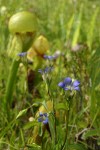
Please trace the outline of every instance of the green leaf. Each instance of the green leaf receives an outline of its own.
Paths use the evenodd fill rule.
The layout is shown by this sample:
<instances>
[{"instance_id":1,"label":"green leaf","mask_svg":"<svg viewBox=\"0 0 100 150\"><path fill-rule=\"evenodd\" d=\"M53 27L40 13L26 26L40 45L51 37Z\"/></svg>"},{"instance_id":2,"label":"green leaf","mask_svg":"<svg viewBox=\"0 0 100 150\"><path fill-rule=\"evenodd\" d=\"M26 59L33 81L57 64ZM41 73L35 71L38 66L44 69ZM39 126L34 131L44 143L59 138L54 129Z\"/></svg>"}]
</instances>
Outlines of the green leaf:
<instances>
[{"instance_id":1,"label":"green leaf","mask_svg":"<svg viewBox=\"0 0 100 150\"><path fill-rule=\"evenodd\" d=\"M97 144L100 145L100 136L97 141Z\"/></svg>"},{"instance_id":2,"label":"green leaf","mask_svg":"<svg viewBox=\"0 0 100 150\"><path fill-rule=\"evenodd\" d=\"M36 102L32 104L32 107L37 107L42 103L38 102ZM36 99L34 100L39 101L39 99Z\"/></svg>"},{"instance_id":3,"label":"green leaf","mask_svg":"<svg viewBox=\"0 0 100 150\"><path fill-rule=\"evenodd\" d=\"M52 139L52 142L56 141L55 140L55 131L54 124L55 124L54 120L54 116L53 115L49 115L49 126Z\"/></svg>"},{"instance_id":4,"label":"green leaf","mask_svg":"<svg viewBox=\"0 0 100 150\"><path fill-rule=\"evenodd\" d=\"M31 143L33 144L29 144L26 146L30 149L28 150L41 150L41 146L40 146L35 143Z\"/></svg>"},{"instance_id":5,"label":"green leaf","mask_svg":"<svg viewBox=\"0 0 100 150\"><path fill-rule=\"evenodd\" d=\"M61 109L62 110L68 110L68 104L66 103L58 103L57 105L56 103L55 109L57 110Z\"/></svg>"},{"instance_id":6,"label":"green leaf","mask_svg":"<svg viewBox=\"0 0 100 150\"><path fill-rule=\"evenodd\" d=\"M100 129L92 129L94 130L89 130L83 134L83 137L81 138L86 139L89 137L95 136L99 136L100 134Z\"/></svg>"},{"instance_id":7,"label":"green leaf","mask_svg":"<svg viewBox=\"0 0 100 150\"><path fill-rule=\"evenodd\" d=\"M39 136L42 136L43 134L43 127L42 123L40 123L39 130Z\"/></svg>"},{"instance_id":8,"label":"green leaf","mask_svg":"<svg viewBox=\"0 0 100 150\"><path fill-rule=\"evenodd\" d=\"M87 150L84 145L80 144L75 144L77 143L73 144L72 144L69 146L70 150Z\"/></svg>"},{"instance_id":9,"label":"green leaf","mask_svg":"<svg viewBox=\"0 0 100 150\"><path fill-rule=\"evenodd\" d=\"M21 110L18 114L16 118L17 119L23 115L26 114L27 110L28 109L23 109L25 110Z\"/></svg>"},{"instance_id":10,"label":"green leaf","mask_svg":"<svg viewBox=\"0 0 100 150\"><path fill-rule=\"evenodd\" d=\"M67 25L67 29L66 40L68 40L69 39L72 27L75 15L73 14L70 19Z\"/></svg>"},{"instance_id":11,"label":"green leaf","mask_svg":"<svg viewBox=\"0 0 100 150\"><path fill-rule=\"evenodd\" d=\"M32 128L32 127L37 125L39 123L35 120L30 122L29 122L24 126L24 130L26 130Z\"/></svg>"},{"instance_id":12,"label":"green leaf","mask_svg":"<svg viewBox=\"0 0 100 150\"><path fill-rule=\"evenodd\" d=\"M43 101L41 104L46 108L44 109L48 109L47 106L46 101Z\"/></svg>"},{"instance_id":13,"label":"green leaf","mask_svg":"<svg viewBox=\"0 0 100 150\"><path fill-rule=\"evenodd\" d=\"M91 20L90 25L88 25L89 28L87 38L87 44L90 50L92 47L92 43L94 35L94 31L95 27L96 19L99 9L97 8L94 13Z\"/></svg>"},{"instance_id":14,"label":"green leaf","mask_svg":"<svg viewBox=\"0 0 100 150\"><path fill-rule=\"evenodd\" d=\"M76 26L75 31L73 36L72 45L72 49L75 45L76 46L77 43L79 38L81 25L82 19L83 5L80 7L80 12L76 20L75 25Z\"/></svg>"}]
</instances>

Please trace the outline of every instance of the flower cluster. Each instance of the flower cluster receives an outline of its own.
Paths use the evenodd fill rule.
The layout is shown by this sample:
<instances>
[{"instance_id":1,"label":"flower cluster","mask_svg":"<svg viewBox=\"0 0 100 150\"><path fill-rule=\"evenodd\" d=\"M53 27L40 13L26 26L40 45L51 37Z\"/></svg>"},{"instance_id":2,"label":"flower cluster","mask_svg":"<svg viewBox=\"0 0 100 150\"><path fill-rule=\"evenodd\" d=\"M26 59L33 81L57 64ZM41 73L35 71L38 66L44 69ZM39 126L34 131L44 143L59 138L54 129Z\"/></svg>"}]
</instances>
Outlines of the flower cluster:
<instances>
[{"instance_id":1,"label":"flower cluster","mask_svg":"<svg viewBox=\"0 0 100 150\"><path fill-rule=\"evenodd\" d=\"M44 113L40 112L39 115L38 122L42 122L43 124L47 124L48 122L48 117L47 113Z\"/></svg>"},{"instance_id":2,"label":"flower cluster","mask_svg":"<svg viewBox=\"0 0 100 150\"><path fill-rule=\"evenodd\" d=\"M61 52L58 50L52 55L44 55L43 58L49 60L49 61L56 60L60 55L61 57Z\"/></svg>"},{"instance_id":3,"label":"flower cluster","mask_svg":"<svg viewBox=\"0 0 100 150\"><path fill-rule=\"evenodd\" d=\"M43 69L39 69L38 72L42 74L46 74L52 71L53 69L53 67L47 67Z\"/></svg>"},{"instance_id":4,"label":"flower cluster","mask_svg":"<svg viewBox=\"0 0 100 150\"><path fill-rule=\"evenodd\" d=\"M56 59L56 56L44 55L43 57L45 58L43 59L52 60Z\"/></svg>"},{"instance_id":5,"label":"flower cluster","mask_svg":"<svg viewBox=\"0 0 100 150\"><path fill-rule=\"evenodd\" d=\"M67 77L64 79L65 80L61 82L57 85L60 87L64 89L65 90L72 90L70 91L74 90L79 91L80 90L79 86L80 82L77 80L71 81L73 80L69 77Z\"/></svg>"},{"instance_id":6,"label":"flower cluster","mask_svg":"<svg viewBox=\"0 0 100 150\"><path fill-rule=\"evenodd\" d=\"M23 57L27 55L27 52L21 52L23 53L18 53L18 56Z\"/></svg>"}]
</instances>

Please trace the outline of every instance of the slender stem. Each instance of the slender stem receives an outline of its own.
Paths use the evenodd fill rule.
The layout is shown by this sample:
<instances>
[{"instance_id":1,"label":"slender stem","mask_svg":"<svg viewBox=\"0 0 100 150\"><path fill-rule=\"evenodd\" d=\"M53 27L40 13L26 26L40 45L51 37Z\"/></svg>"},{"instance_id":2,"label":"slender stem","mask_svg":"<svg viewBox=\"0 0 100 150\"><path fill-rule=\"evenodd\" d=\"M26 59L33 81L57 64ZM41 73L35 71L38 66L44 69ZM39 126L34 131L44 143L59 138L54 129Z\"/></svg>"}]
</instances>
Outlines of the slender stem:
<instances>
[{"instance_id":1,"label":"slender stem","mask_svg":"<svg viewBox=\"0 0 100 150\"><path fill-rule=\"evenodd\" d=\"M53 101L53 106L54 118L54 125L55 137L55 146L57 142L56 135L56 112L54 103L54 99Z\"/></svg>"},{"instance_id":2,"label":"slender stem","mask_svg":"<svg viewBox=\"0 0 100 150\"><path fill-rule=\"evenodd\" d=\"M55 146L57 142L56 135L56 112L55 107L54 100L51 95L48 87L48 94L51 99L51 100L53 103L53 111L54 115L53 113L54 119L54 128L55 136L54 134L55 138Z\"/></svg>"},{"instance_id":3,"label":"slender stem","mask_svg":"<svg viewBox=\"0 0 100 150\"><path fill-rule=\"evenodd\" d=\"M50 83L49 85L46 81L47 90L47 94L48 92L49 97L53 103L53 110L54 124L54 136L55 142L54 140L55 146L57 142L56 135L56 113L54 101L52 94L52 92L50 92Z\"/></svg>"},{"instance_id":4,"label":"slender stem","mask_svg":"<svg viewBox=\"0 0 100 150\"><path fill-rule=\"evenodd\" d=\"M68 131L69 119L70 107L70 101L68 101L69 107L68 112L67 110L65 115L67 116L65 116L67 121L66 124L66 130L65 134L66 132L64 142L62 146L61 145L61 150L63 150L65 146L66 142L67 140L68 142ZM68 143L67 145L67 150L68 150Z\"/></svg>"}]
</instances>

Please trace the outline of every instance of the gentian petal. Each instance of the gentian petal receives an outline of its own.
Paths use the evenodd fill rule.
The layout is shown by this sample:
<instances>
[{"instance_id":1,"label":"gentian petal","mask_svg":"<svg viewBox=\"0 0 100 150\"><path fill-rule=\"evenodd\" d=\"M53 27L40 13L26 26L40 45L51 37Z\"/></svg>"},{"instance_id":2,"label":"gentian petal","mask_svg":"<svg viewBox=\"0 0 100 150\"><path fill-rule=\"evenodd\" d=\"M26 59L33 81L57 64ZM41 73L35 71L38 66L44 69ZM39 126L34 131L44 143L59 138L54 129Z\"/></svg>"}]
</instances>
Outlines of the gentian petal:
<instances>
[{"instance_id":1,"label":"gentian petal","mask_svg":"<svg viewBox=\"0 0 100 150\"><path fill-rule=\"evenodd\" d=\"M47 66L44 70L44 72L45 74L49 72L49 68Z\"/></svg>"},{"instance_id":2,"label":"gentian petal","mask_svg":"<svg viewBox=\"0 0 100 150\"><path fill-rule=\"evenodd\" d=\"M44 56L43 55L44 59L52 60L55 59L55 56L51 56L45 55Z\"/></svg>"},{"instance_id":3,"label":"gentian petal","mask_svg":"<svg viewBox=\"0 0 100 150\"><path fill-rule=\"evenodd\" d=\"M57 85L60 87L64 88L65 86L64 82L61 82Z\"/></svg>"},{"instance_id":4,"label":"gentian petal","mask_svg":"<svg viewBox=\"0 0 100 150\"><path fill-rule=\"evenodd\" d=\"M39 119L38 117L38 122L42 122L43 120L43 118L41 116Z\"/></svg>"},{"instance_id":5,"label":"gentian petal","mask_svg":"<svg viewBox=\"0 0 100 150\"><path fill-rule=\"evenodd\" d=\"M26 53L28 52L21 52L23 53L19 53L18 56L23 57L28 54Z\"/></svg>"},{"instance_id":6,"label":"gentian petal","mask_svg":"<svg viewBox=\"0 0 100 150\"><path fill-rule=\"evenodd\" d=\"M48 73L52 71L53 67L47 67L44 69L44 73Z\"/></svg>"},{"instance_id":7,"label":"gentian petal","mask_svg":"<svg viewBox=\"0 0 100 150\"><path fill-rule=\"evenodd\" d=\"M68 77L64 79L64 83L67 85L70 85L72 81L73 80L69 77Z\"/></svg>"},{"instance_id":8,"label":"gentian petal","mask_svg":"<svg viewBox=\"0 0 100 150\"><path fill-rule=\"evenodd\" d=\"M77 87L74 87L74 91L75 90L79 91L80 90L79 86L75 86Z\"/></svg>"},{"instance_id":9,"label":"gentian petal","mask_svg":"<svg viewBox=\"0 0 100 150\"><path fill-rule=\"evenodd\" d=\"M66 91L71 89L68 88L66 87L63 89L66 90Z\"/></svg>"},{"instance_id":10,"label":"gentian petal","mask_svg":"<svg viewBox=\"0 0 100 150\"><path fill-rule=\"evenodd\" d=\"M48 122L48 118L46 118L43 122L43 124L47 124Z\"/></svg>"},{"instance_id":11,"label":"gentian petal","mask_svg":"<svg viewBox=\"0 0 100 150\"><path fill-rule=\"evenodd\" d=\"M79 85L81 83L77 80L76 79L73 83L73 87L75 87Z\"/></svg>"},{"instance_id":12,"label":"gentian petal","mask_svg":"<svg viewBox=\"0 0 100 150\"><path fill-rule=\"evenodd\" d=\"M42 111L41 113L40 111L39 116L42 117L43 115Z\"/></svg>"},{"instance_id":13,"label":"gentian petal","mask_svg":"<svg viewBox=\"0 0 100 150\"><path fill-rule=\"evenodd\" d=\"M42 74L43 74L43 70L41 69L39 69L38 72Z\"/></svg>"},{"instance_id":14,"label":"gentian petal","mask_svg":"<svg viewBox=\"0 0 100 150\"><path fill-rule=\"evenodd\" d=\"M47 67L43 69L38 69L38 72L42 74L42 75L45 74L49 73L50 72L55 68L52 67Z\"/></svg>"},{"instance_id":15,"label":"gentian petal","mask_svg":"<svg viewBox=\"0 0 100 150\"><path fill-rule=\"evenodd\" d=\"M47 113L42 114L46 117L47 117Z\"/></svg>"}]
</instances>

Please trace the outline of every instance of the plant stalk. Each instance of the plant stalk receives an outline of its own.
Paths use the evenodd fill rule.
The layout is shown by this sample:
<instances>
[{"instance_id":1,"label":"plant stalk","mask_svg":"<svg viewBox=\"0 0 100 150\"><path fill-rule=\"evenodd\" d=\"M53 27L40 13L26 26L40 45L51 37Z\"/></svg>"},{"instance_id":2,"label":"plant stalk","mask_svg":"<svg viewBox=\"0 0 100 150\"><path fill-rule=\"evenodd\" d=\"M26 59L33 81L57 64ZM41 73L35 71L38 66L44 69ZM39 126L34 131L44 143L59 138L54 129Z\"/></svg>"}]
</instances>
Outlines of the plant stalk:
<instances>
[{"instance_id":1,"label":"plant stalk","mask_svg":"<svg viewBox=\"0 0 100 150\"><path fill-rule=\"evenodd\" d=\"M68 111L64 112L66 113L65 116L67 121L66 124L66 132L64 142L62 146L61 145L61 150L64 150L66 142L67 140L68 142L68 130L69 120L70 108L70 101L68 101L69 107ZM67 150L68 150L68 143L67 145Z\"/></svg>"}]
</instances>

